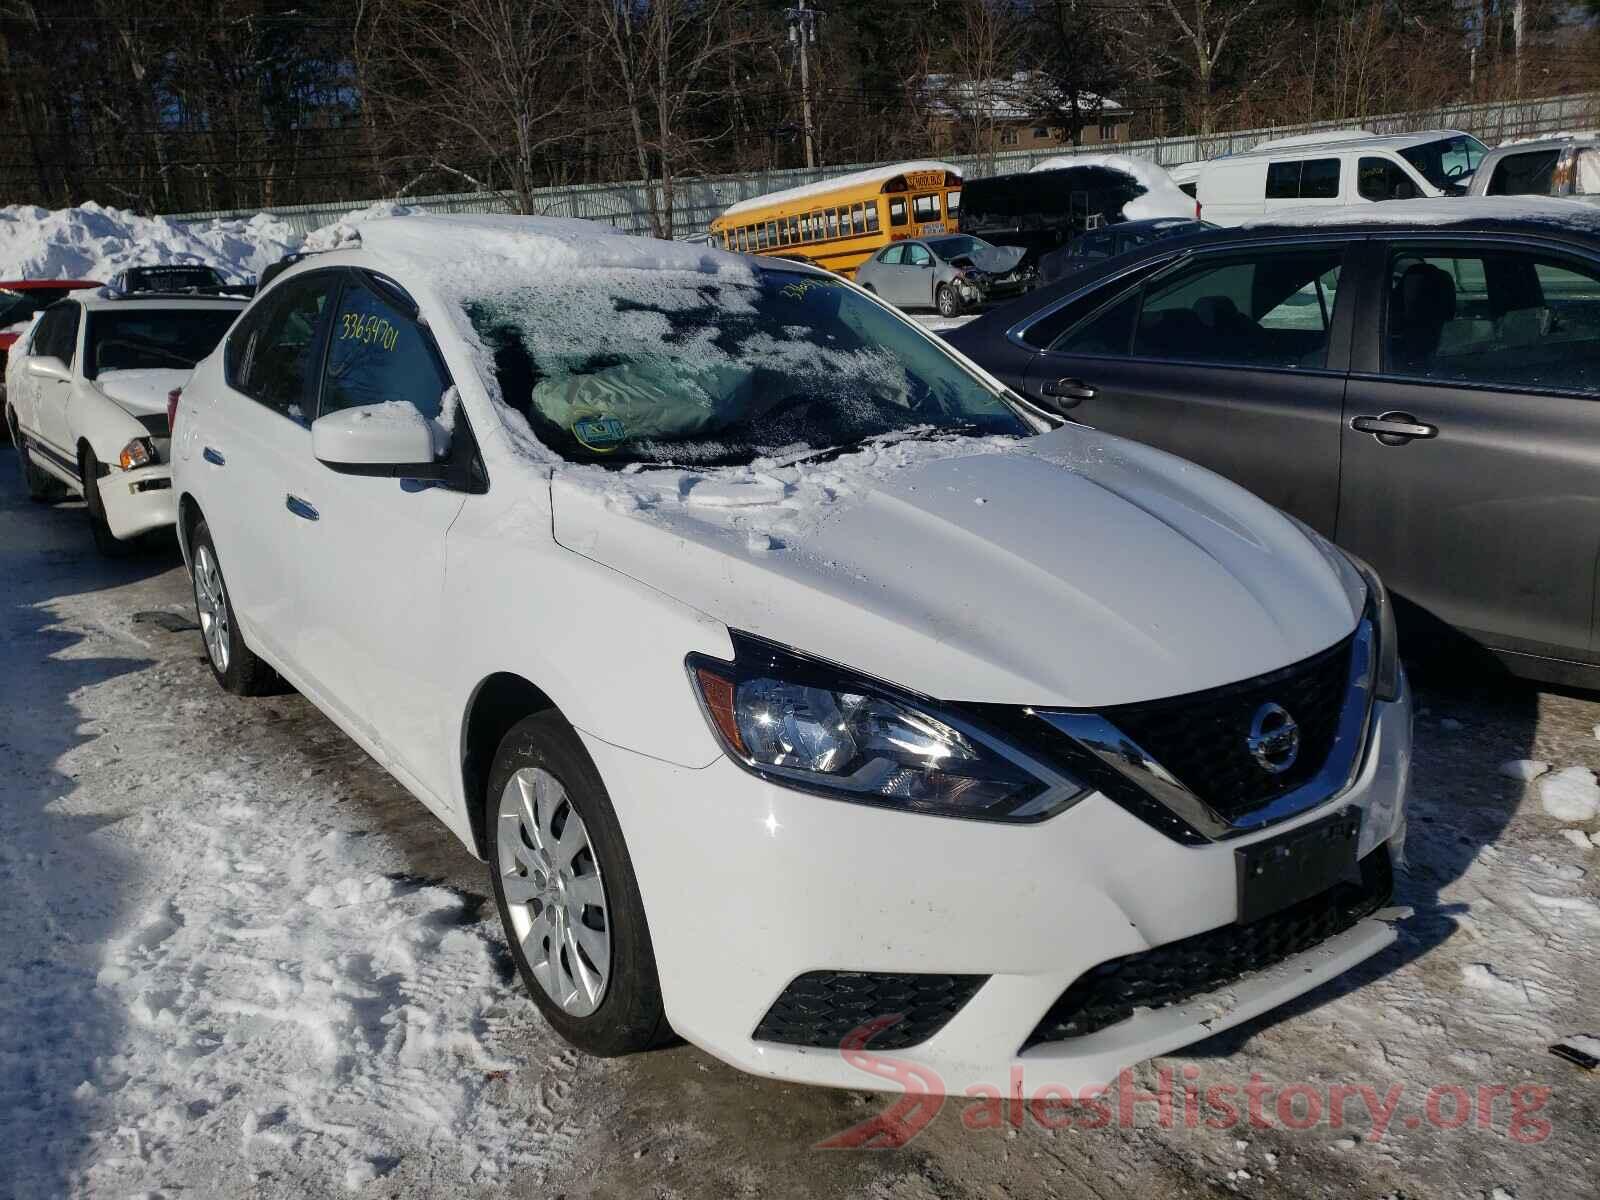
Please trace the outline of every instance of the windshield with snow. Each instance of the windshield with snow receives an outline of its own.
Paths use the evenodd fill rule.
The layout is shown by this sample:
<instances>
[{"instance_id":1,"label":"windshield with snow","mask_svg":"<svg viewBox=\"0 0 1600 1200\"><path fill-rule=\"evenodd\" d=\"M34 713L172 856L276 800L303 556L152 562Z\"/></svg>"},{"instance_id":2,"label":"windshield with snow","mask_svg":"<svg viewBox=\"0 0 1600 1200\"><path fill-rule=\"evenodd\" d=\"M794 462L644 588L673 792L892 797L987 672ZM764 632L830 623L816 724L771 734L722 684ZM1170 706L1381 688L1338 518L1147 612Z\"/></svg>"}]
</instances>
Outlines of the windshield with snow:
<instances>
[{"instance_id":1,"label":"windshield with snow","mask_svg":"<svg viewBox=\"0 0 1600 1200\"><path fill-rule=\"evenodd\" d=\"M1401 150L1401 155L1422 174L1427 181L1447 194L1465 194L1472 176L1487 151L1483 143L1468 135L1460 135Z\"/></svg>"},{"instance_id":2,"label":"windshield with snow","mask_svg":"<svg viewBox=\"0 0 1600 1200\"><path fill-rule=\"evenodd\" d=\"M502 401L523 414L543 444L572 461L604 463L746 464L760 457L846 447L890 435L994 434L1019 436L1035 432L1016 411L913 327L834 278L786 270L701 271L601 267L574 277L568 287L529 286L465 300L464 309L493 360Z\"/></svg>"},{"instance_id":3,"label":"windshield with snow","mask_svg":"<svg viewBox=\"0 0 1600 1200\"><path fill-rule=\"evenodd\" d=\"M214 349L242 309L199 309L187 310L146 308L92 312L86 338L85 378L96 378L101 372L135 369L190 369Z\"/></svg>"}]
</instances>

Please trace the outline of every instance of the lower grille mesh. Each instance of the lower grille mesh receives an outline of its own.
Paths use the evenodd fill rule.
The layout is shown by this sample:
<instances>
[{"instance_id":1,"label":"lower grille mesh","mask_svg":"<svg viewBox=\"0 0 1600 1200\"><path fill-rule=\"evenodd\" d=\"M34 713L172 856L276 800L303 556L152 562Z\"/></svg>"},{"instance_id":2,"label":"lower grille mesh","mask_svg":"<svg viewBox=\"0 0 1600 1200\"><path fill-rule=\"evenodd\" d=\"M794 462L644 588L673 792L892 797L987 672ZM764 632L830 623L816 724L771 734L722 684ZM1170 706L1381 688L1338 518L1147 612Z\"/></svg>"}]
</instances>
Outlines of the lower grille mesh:
<instances>
[{"instance_id":1,"label":"lower grille mesh","mask_svg":"<svg viewBox=\"0 0 1600 1200\"><path fill-rule=\"evenodd\" d=\"M761 1020L753 1035L756 1040L804 1046L838 1048L849 1034L877 1018L900 1014L902 1019L873 1035L866 1044L875 1049L897 1049L919 1044L936 1034L972 997L989 976L967 975L819 971L802 974L790 983Z\"/></svg>"},{"instance_id":2,"label":"lower grille mesh","mask_svg":"<svg viewBox=\"0 0 1600 1200\"><path fill-rule=\"evenodd\" d=\"M1392 871L1388 851L1382 847L1361 862L1361 883L1345 883L1247 925L1233 924L1100 964L1071 984L1034 1029L1022 1048L1086 1036L1130 1018L1136 1008L1160 1009L1215 990L1307 950L1352 927L1386 903L1393 891Z\"/></svg>"}]
</instances>

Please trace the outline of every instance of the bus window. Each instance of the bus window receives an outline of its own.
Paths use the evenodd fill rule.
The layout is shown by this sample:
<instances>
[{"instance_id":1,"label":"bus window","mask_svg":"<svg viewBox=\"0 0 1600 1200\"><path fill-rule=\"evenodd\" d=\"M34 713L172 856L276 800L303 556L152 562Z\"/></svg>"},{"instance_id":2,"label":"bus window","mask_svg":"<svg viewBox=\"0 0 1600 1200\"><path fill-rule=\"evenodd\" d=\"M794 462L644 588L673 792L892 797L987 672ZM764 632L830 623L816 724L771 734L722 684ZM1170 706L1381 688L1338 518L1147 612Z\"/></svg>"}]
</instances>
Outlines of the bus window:
<instances>
[{"instance_id":1,"label":"bus window","mask_svg":"<svg viewBox=\"0 0 1600 1200\"><path fill-rule=\"evenodd\" d=\"M902 196L897 196L890 199L889 204L890 226L895 227L902 227L907 224L908 216L906 199Z\"/></svg>"},{"instance_id":2,"label":"bus window","mask_svg":"<svg viewBox=\"0 0 1600 1200\"><path fill-rule=\"evenodd\" d=\"M826 236L830 238L837 238L839 235L839 221L837 209L830 209L826 214L827 228L827 232Z\"/></svg>"},{"instance_id":3,"label":"bus window","mask_svg":"<svg viewBox=\"0 0 1600 1200\"><path fill-rule=\"evenodd\" d=\"M913 203L913 210L916 222L920 223L936 221L940 219L940 205L938 196L934 193L916 196Z\"/></svg>"},{"instance_id":4,"label":"bus window","mask_svg":"<svg viewBox=\"0 0 1600 1200\"><path fill-rule=\"evenodd\" d=\"M739 238L739 248L742 252L746 252L750 249L749 236L750 231L748 227L742 227L738 230Z\"/></svg>"},{"instance_id":5,"label":"bus window","mask_svg":"<svg viewBox=\"0 0 1600 1200\"><path fill-rule=\"evenodd\" d=\"M799 225L799 218L791 216L788 220L789 239L791 244L800 242Z\"/></svg>"},{"instance_id":6,"label":"bus window","mask_svg":"<svg viewBox=\"0 0 1600 1200\"><path fill-rule=\"evenodd\" d=\"M771 247L778 245L778 224L775 222L767 222L764 227L763 240L763 246Z\"/></svg>"},{"instance_id":7,"label":"bus window","mask_svg":"<svg viewBox=\"0 0 1600 1200\"><path fill-rule=\"evenodd\" d=\"M877 200L871 200L866 203L866 219L868 232L877 233L880 228L880 219L879 206Z\"/></svg>"},{"instance_id":8,"label":"bus window","mask_svg":"<svg viewBox=\"0 0 1600 1200\"><path fill-rule=\"evenodd\" d=\"M947 192L945 200L947 214L953 219L957 217L960 209L961 199L961 190L957 189Z\"/></svg>"}]
</instances>

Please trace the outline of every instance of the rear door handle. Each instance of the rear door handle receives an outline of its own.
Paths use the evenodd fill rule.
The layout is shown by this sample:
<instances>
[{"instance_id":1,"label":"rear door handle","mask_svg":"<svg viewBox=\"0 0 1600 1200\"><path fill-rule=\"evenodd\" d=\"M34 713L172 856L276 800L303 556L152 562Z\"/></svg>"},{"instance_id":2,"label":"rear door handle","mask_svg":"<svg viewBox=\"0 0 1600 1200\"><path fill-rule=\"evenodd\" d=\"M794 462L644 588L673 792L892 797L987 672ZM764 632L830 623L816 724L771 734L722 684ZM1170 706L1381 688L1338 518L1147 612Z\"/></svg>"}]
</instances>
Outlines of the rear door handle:
<instances>
[{"instance_id":1,"label":"rear door handle","mask_svg":"<svg viewBox=\"0 0 1600 1200\"><path fill-rule=\"evenodd\" d=\"M311 521L318 521L320 514L314 506L302 499L292 494L286 494L286 507L288 511L300 518Z\"/></svg>"},{"instance_id":2,"label":"rear door handle","mask_svg":"<svg viewBox=\"0 0 1600 1200\"><path fill-rule=\"evenodd\" d=\"M204 460L216 466L220 467L225 465L225 458L221 453L209 446L203 447L202 456Z\"/></svg>"},{"instance_id":3,"label":"rear door handle","mask_svg":"<svg viewBox=\"0 0 1600 1200\"><path fill-rule=\"evenodd\" d=\"M1358 416L1351 420L1351 428L1356 431L1373 435L1380 443L1393 446L1404 445L1414 439L1425 439L1435 437L1439 431L1436 426L1420 422L1411 414L1398 411L1390 411L1377 416Z\"/></svg>"}]
</instances>

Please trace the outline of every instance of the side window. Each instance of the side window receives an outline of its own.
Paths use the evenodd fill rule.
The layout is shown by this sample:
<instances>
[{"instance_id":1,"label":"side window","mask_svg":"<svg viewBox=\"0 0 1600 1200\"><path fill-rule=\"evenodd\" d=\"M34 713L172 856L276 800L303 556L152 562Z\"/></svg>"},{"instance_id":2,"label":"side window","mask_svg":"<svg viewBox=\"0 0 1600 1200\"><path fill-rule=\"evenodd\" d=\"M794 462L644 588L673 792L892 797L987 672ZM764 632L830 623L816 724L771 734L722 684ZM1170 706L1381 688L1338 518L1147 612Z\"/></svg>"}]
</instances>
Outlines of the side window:
<instances>
[{"instance_id":1,"label":"side window","mask_svg":"<svg viewBox=\"0 0 1600 1200\"><path fill-rule=\"evenodd\" d=\"M1278 251L1220 260L1211 255L1164 279L1152 283L1069 332L1057 349L1065 353L1128 354L1149 359L1285 368L1326 366L1333 297L1342 250L1334 249Z\"/></svg>"},{"instance_id":2,"label":"side window","mask_svg":"<svg viewBox=\"0 0 1600 1200\"><path fill-rule=\"evenodd\" d=\"M1271 163L1268 168L1265 187L1265 199L1294 199L1299 197L1301 163L1297 161Z\"/></svg>"},{"instance_id":3,"label":"side window","mask_svg":"<svg viewBox=\"0 0 1600 1200\"><path fill-rule=\"evenodd\" d=\"M60 329L67 318L67 304L47 309L40 317L31 337L29 354L38 357L59 356L57 349Z\"/></svg>"},{"instance_id":4,"label":"side window","mask_svg":"<svg viewBox=\"0 0 1600 1200\"><path fill-rule=\"evenodd\" d=\"M1071 339L1079 330L1095 323L1095 318L1087 319L1111 298L1171 262L1169 258L1157 258L1121 276L1114 282L1074 297L1028 326L1021 334L1022 340L1032 346L1059 352L1100 353L1071 346ZM1128 339L1124 339L1117 353L1126 354Z\"/></svg>"},{"instance_id":5,"label":"side window","mask_svg":"<svg viewBox=\"0 0 1600 1200\"><path fill-rule=\"evenodd\" d=\"M1390 160L1377 157L1362 157L1358 163L1358 194L1362 199L1375 202L1393 199L1408 199L1417 196L1417 190L1412 180L1399 165Z\"/></svg>"},{"instance_id":6,"label":"side window","mask_svg":"<svg viewBox=\"0 0 1600 1200\"><path fill-rule=\"evenodd\" d=\"M352 284L345 288L330 328L330 343L319 415L348 409L397 401L413 404L423 416L434 420L440 416L443 396L451 382L430 339L410 314L399 309L368 287Z\"/></svg>"},{"instance_id":7,"label":"side window","mask_svg":"<svg viewBox=\"0 0 1600 1200\"><path fill-rule=\"evenodd\" d=\"M921 243L910 243L905 246L905 256L904 261L907 265L916 266L922 266L931 264L933 260L931 253Z\"/></svg>"},{"instance_id":8,"label":"side window","mask_svg":"<svg viewBox=\"0 0 1600 1200\"><path fill-rule=\"evenodd\" d=\"M1535 391L1551 389L1584 391L1600 397L1600 265L1529 250L1443 250L1398 248L1392 253L1383 365L1386 374L1453 382L1500 384Z\"/></svg>"},{"instance_id":9,"label":"side window","mask_svg":"<svg viewBox=\"0 0 1600 1200\"><path fill-rule=\"evenodd\" d=\"M1525 194L1548 195L1553 193L1555 172L1561 156L1560 149L1507 155L1495 167L1487 189L1487 195L1516 195Z\"/></svg>"},{"instance_id":10,"label":"side window","mask_svg":"<svg viewBox=\"0 0 1600 1200\"><path fill-rule=\"evenodd\" d=\"M880 228L880 216L878 200L867 201L866 210L867 232L878 232Z\"/></svg>"},{"instance_id":11,"label":"side window","mask_svg":"<svg viewBox=\"0 0 1600 1200\"><path fill-rule=\"evenodd\" d=\"M1338 197L1340 184L1340 160L1336 158L1309 160L1303 164L1300 180L1300 197L1310 199L1330 199Z\"/></svg>"},{"instance_id":12,"label":"side window","mask_svg":"<svg viewBox=\"0 0 1600 1200\"><path fill-rule=\"evenodd\" d=\"M33 355L41 357L55 357L68 366L72 367L75 357L82 309L76 303L67 302L54 305L40 320L40 325L33 340Z\"/></svg>"},{"instance_id":13,"label":"side window","mask_svg":"<svg viewBox=\"0 0 1600 1200\"><path fill-rule=\"evenodd\" d=\"M946 211L950 218L954 219L958 217L960 210L962 193L959 188L946 193L945 197Z\"/></svg>"},{"instance_id":14,"label":"side window","mask_svg":"<svg viewBox=\"0 0 1600 1200\"><path fill-rule=\"evenodd\" d=\"M263 300L231 333L225 357L232 386L265 406L306 426L310 423L328 309L339 276L325 270L287 281L272 289Z\"/></svg>"},{"instance_id":15,"label":"side window","mask_svg":"<svg viewBox=\"0 0 1600 1200\"><path fill-rule=\"evenodd\" d=\"M897 243L885 250L880 256L879 261L885 265L897 265L902 263L904 247Z\"/></svg>"},{"instance_id":16,"label":"side window","mask_svg":"<svg viewBox=\"0 0 1600 1200\"><path fill-rule=\"evenodd\" d=\"M913 210L915 220L919 223L939 221L940 217L940 202L937 194L927 194L914 197Z\"/></svg>"}]
</instances>

